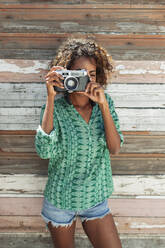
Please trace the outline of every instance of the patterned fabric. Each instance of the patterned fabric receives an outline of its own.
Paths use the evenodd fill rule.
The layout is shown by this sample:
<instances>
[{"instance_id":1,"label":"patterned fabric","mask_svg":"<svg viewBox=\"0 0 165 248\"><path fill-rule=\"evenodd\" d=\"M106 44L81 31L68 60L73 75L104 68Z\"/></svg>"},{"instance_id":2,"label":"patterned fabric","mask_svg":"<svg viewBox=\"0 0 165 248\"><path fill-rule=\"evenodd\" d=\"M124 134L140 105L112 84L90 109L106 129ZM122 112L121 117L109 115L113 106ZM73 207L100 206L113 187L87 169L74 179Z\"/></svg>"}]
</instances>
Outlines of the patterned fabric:
<instances>
[{"instance_id":1,"label":"patterned fabric","mask_svg":"<svg viewBox=\"0 0 165 248\"><path fill-rule=\"evenodd\" d=\"M72 210L81 210L89 208L98 204L110 196L113 191L113 183L109 152L106 143L104 125L101 112L98 103L93 107L91 117L88 125L72 104L68 104L64 97L62 97L55 101L54 116L54 128L49 135L44 132L39 125L35 139L36 150L40 157L45 159L49 159L48 178L44 193L45 198L55 206L58 208ZM106 94L111 114L121 139L121 146L123 143L123 136L120 130L119 122L117 114L116 114L113 102L110 96ZM42 123L42 119L45 107L45 104L41 111L41 117L40 124Z\"/></svg>"}]
</instances>

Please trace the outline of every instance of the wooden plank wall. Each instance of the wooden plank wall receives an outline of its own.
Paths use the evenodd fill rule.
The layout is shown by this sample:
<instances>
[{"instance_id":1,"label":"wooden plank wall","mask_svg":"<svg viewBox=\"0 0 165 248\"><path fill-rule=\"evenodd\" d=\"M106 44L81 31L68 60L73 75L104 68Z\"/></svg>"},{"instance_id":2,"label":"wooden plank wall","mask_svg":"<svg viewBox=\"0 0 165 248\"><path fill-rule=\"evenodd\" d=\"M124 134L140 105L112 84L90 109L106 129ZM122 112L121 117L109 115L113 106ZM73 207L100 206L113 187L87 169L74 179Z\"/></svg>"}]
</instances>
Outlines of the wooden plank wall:
<instances>
[{"instance_id":1,"label":"wooden plank wall","mask_svg":"<svg viewBox=\"0 0 165 248\"><path fill-rule=\"evenodd\" d=\"M164 1L145 1L140 0L106 1L99 0L53 1L9 0L0 2L0 239L3 247L19 247L11 241L17 235L18 240L26 236L28 241L25 247L32 247L29 238L33 236L31 242L36 242L36 247L49 247L51 241L40 216L40 211L43 198L42 194L47 177L47 169L48 161L40 159L35 152L34 143L35 131L39 123L40 109L46 98L46 89L44 83L44 76L48 69L49 62L56 52L62 41L73 34L84 37L91 36L104 46L113 57L116 68L112 78L112 82L106 90L114 100L117 112L119 116L122 130L125 137L125 143L119 155L112 157L112 168L115 187L115 191L109 201L109 205L112 211L124 247L134 247L141 248L145 247L160 248L165 247L165 127L165 21L165 6ZM78 218L76 231L77 247L91 247L86 239ZM37 243L40 234L45 241L41 244ZM83 243L78 239L84 238Z\"/></svg>"}]
</instances>

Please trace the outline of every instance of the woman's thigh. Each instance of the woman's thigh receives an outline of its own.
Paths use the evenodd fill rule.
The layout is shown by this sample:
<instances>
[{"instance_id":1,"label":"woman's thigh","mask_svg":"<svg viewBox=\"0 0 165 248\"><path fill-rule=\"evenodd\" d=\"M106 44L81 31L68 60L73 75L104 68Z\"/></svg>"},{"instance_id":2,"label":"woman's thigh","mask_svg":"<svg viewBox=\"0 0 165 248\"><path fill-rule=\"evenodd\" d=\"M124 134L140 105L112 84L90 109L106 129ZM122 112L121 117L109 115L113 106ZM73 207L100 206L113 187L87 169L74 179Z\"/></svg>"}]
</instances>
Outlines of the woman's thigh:
<instances>
[{"instance_id":1,"label":"woman's thigh","mask_svg":"<svg viewBox=\"0 0 165 248\"><path fill-rule=\"evenodd\" d=\"M60 226L56 227L51 224L51 222L48 223L48 227L51 234L52 239L54 247L57 248L73 248L75 247L74 238L75 229L76 225L76 221L72 221L74 222L69 226L65 227L66 226Z\"/></svg>"},{"instance_id":2,"label":"woman's thigh","mask_svg":"<svg viewBox=\"0 0 165 248\"><path fill-rule=\"evenodd\" d=\"M76 220L75 211L65 210L57 208L45 199L44 200L41 215L46 223L47 226L51 234L52 239L53 241L54 247L59 248L73 248L74 246L74 237L76 222Z\"/></svg>"},{"instance_id":3,"label":"woman's thigh","mask_svg":"<svg viewBox=\"0 0 165 248\"><path fill-rule=\"evenodd\" d=\"M107 248L122 248L121 241L120 241L118 233L111 213L106 215L102 218L99 218L87 221L82 222L83 228L88 237L92 244L94 248L98 248L102 247Z\"/></svg>"}]
</instances>

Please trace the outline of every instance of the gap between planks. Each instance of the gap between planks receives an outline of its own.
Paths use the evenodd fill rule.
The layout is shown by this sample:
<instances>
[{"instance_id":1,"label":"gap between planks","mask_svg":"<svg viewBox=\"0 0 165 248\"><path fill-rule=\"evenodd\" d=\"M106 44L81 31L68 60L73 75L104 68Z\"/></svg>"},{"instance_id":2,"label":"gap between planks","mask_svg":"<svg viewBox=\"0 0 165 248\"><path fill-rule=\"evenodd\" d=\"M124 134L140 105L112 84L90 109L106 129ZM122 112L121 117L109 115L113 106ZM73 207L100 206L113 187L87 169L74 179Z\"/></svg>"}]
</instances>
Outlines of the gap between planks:
<instances>
[{"instance_id":1,"label":"gap between planks","mask_svg":"<svg viewBox=\"0 0 165 248\"><path fill-rule=\"evenodd\" d=\"M161 10L165 9L165 5L157 4L141 4L143 3L137 4L131 4L131 1L130 4L115 4L99 3L95 3L87 4L89 3L73 4L59 4L53 3L55 4L49 3L31 3L33 4L27 3L22 3L24 4L18 3L19 4L11 3L1 3L0 5L0 9L55 9L80 9L116 9L120 10L125 9L136 9L156 10Z\"/></svg>"}]
</instances>

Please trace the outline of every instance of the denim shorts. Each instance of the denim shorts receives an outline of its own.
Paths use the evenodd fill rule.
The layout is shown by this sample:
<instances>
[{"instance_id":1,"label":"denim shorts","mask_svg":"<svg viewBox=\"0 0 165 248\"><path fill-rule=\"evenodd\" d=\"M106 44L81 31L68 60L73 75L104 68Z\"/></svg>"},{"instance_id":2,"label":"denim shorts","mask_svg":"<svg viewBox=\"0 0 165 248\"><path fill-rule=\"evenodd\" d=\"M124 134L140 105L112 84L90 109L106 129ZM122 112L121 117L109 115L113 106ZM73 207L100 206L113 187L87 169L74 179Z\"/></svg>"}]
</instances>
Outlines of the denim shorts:
<instances>
[{"instance_id":1,"label":"denim shorts","mask_svg":"<svg viewBox=\"0 0 165 248\"><path fill-rule=\"evenodd\" d=\"M57 208L49 202L44 198L42 211L41 214L42 217L46 223L47 225L50 221L52 224L52 225L56 227L61 226L66 226L64 227L70 226L73 222L78 216L81 220L81 222L89 220L91 220L99 218L103 218L103 217L111 212L110 208L108 206L108 201L107 199L100 203L95 206L88 209L77 211L68 210L62 209Z\"/></svg>"}]
</instances>

